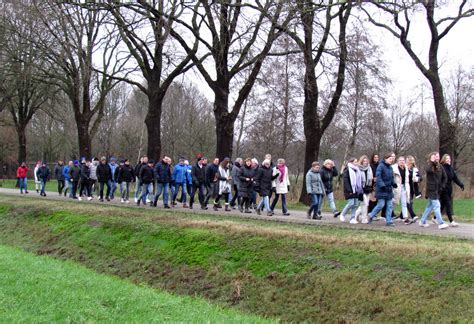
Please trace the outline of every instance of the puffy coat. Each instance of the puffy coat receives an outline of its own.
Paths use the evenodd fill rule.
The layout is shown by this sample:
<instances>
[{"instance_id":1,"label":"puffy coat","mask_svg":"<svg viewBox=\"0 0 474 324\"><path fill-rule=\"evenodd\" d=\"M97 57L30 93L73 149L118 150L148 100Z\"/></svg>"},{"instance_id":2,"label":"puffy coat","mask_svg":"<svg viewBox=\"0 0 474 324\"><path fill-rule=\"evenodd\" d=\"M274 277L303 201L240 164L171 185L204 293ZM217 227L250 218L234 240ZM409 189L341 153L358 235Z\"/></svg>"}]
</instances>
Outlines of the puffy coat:
<instances>
[{"instance_id":1,"label":"puffy coat","mask_svg":"<svg viewBox=\"0 0 474 324\"><path fill-rule=\"evenodd\" d=\"M43 167L43 166L39 168L38 169L36 173L37 177L41 182L41 180L46 182L47 181L49 180L50 175L50 171L48 167L47 166Z\"/></svg>"},{"instance_id":2,"label":"puffy coat","mask_svg":"<svg viewBox=\"0 0 474 324\"><path fill-rule=\"evenodd\" d=\"M41 166L42 165L36 165L34 169L34 175L35 183L38 183L39 185L40 181L40 180L37 175L37 172Z\"/></svg>"},{"instance_id":3,"label":"puffy coat","mask_svg":"<svg viewBox=\"0 0 474 324\"><path fill-rule=\"evenodd\" d=\"M240 182L239 191L239 195L244 198L251 198L252 193L253 191L253 187L254 179L256 175L256 170L254 169L250 166L244 165L240 170L240 177L239 175ZM248 178L249 180L246 179Z\"/></svg>"},{"instance_id":4,"label":"puffy coat","mask_svg":"<svg viewBox=\"0 0 474 324\"><path fill-rule=\"evenodd\" d=\"M135 176L134 175L134 170L130 165L122 164L124 165L120 166L117 172L117 182L121 183L122 182L128 182L128 183L133 181Z\"/></svg>"},{"instance_id":5,"label":"puffy coat","mask_svg":"<svg viewBox=\"0 0 474 324\"><path fill-rule=\"evenodd\" d=\"M170 165L162 161L161 162L156 164L154 169L155 175L157 182L162 184L171 183L172 180L171 169Z\"/></svg>"},{"instance_id":6,"label":"puffy coat","mask_svg":"<svg viewBox=\"0 0 474 324\"><path fill-rule=\"evenodd\" d=\"M320 172L316 172L311 169L307 172L305 179L306 181L306 189L308 194L319 194L323 195L326 192L326 193L330 193L330 191L326 190L325 187L324 181L322 179L322 173Z\"/></svg>"},{"instance_id":7,"label":"puffy coat","mask_svg":"<svg viewBox=\"0 0 474 324\"><path fill-rule=\"evenodd\" d=\"M220 166L213 164L215 163L210 163L212 164L207 165L206 170L206 185L208 185L208 187L211 183L216 182L215 180L215 176L218 171L218 167Z\"/></svg>"},{"instance_id":8,"label":"puffy coat","mask_svg":"<svg viewBox=\"0 0 474 324\"><path fill-rule=\"evenodd\" d=\"M80 178L80 170L79 166L75 165L71 167L70 166L68 174L69 176L69 180L71 180L75 182L78 182Z\"/></svg>"},{"instance_id":9,"label":"puffy coat","mask_svg":"<svg viewBox=\"0 0 474 324\"><path fill-rule=\"evenodd\" d=\"M278 175L278 176L274 181L274 185L276 192L276 194L284 194L288 193L288 186L290 186L289 175L288 169L285 165L285 175L282 181L280 181L280 173L277 167L275 167L275 171Z\"/></svg>"},{"instance_id":10,"label":"puffy coat","mask_svg":"<svg viewBox=\"0 0 474 324\"><path fill-rule=\"evenodd\" d=\"M394 182L397 184L397 188L394 188L393 191L394 196L393 201L395 204L399 204L401 199L402 185L402 181L400 168L399 168L398 164L397 164L392 165L392 166L394 178ZM413 183L413 179L410 181L410 173L408 169L409 168L405 168L405 180L406 200L408 204L410 201L411 194L409 193L411 192L410 183Z\"/></svg>"},{"instance_id":11,"label":"puffy coat","mask_svg":"<svg viewBox=\"0 0 474 324\"><path fill-rule=\"evenodd\" d=\"M453 182L457 184L460 188L464 188L464 184L462 182L458 177L457 174L452 166L448 164L444 164L443 166L447 177L446 185L444 187L442 191L442 193L448 196L452 195L453 188L452 184Z\"/></svg>"},{"instance_id":12,"label":"puffy coat","mask_svg":"<svg viewBox=\"0 0 474 324\"><path fill-rule=\"evenodd\" d=\"M426 170L426 193L425 197L428 199L437 200L440 198L440 194L445 186L447 182L447 178L444 167L440 164L435 164L430 162Z\"/></svg>"},{"instance_id":13,"label":"puffy coat","mask_svg":"<svg viewBox=\"0 0 474 324\"><path fill-rule=\"evenodd\" d=\"M81 168L81 174L80 178L83 180L88 180L90 179L90 175L91 171L90 172L90 167L85 164L83 164Z\"/></svg>"},{"instance_id":14,"label":"puffy coat","mask_svg":"<svg viewBox=\"0 0 474 324\"><path fill-rule=\"evenodd\" d=\"M198 163L196 163L192 168L191 174L192 176L192 180L195 185L204 184L206 183L206 165L201 165L200 167Z\"/></svg>"},{"instance_id":15,"label":"puffy coat","mask_svg":"<svg viewBox=\"0 0 474 324\"><path fill-rule=\"evenodd\" d=\"M20 166L17 170L17 178L26 178L27 176L27 172L30 170L26 167L24 167Z\"/></svg>"},{"instance_id":16,"label":"puffy coat","mask_svg":"<svg viewBox=\"0 0 474 324\"><path fill-rule=\"evenodd\" d=\"M256 173L255 180L255 190L260 193L261 197L269 196L272 188L272 180L273 180L278 176L271 167L260 166L257 171Z\"/></svg>"},{"instance_id":17,"label":"puffy coat","mask_svg":"<svg viewBox=\"0 0 474 324\"><path fill-rule=\"evenodd\" d=\"M353 191L353 186L352 188L353 183L351 182L350 175L349 166L346 166L346 167L343 172L343 187L344 195L346 200L351 199L357 198L360 199L362 194L362 192L358 193ZM362 182L360 185L362 189Z\"/></svg>"},{"instance_id":18,"label":"puffy coat","mask_svg":"<svg viewBox=\"0 0 474 324\"><path fill-rule=\"evenodd\" d=\"M183 164L178 164L176 165L175 165L172 176L172 178L176 183L180 184L184 184L188 183L188 166L187 166Z\"/></svg>"},{"instance_id":19,"label":"puffy coat","mask_svg":"<svg viewBox=\"0 0 474 324\"><path fill-rule=\"evenodd\" d=\"M322 180L327 194L333 192L333 178L338 176L338 170L334 167L330 169L327 169L324 165L319 173Z\"/></svg>"},{"instance_id":20,"label":"puffy coat","mask_svg":"<svg viewBox=\"0 0 474 324\"><path fill-rule=\"evenodd\" d=\"M393 198L393 184L394 186L393 170L390 165L383 161L379 163L376 172L376 199L384 199L388 200Z\"/></svg>"},{"instance_id":21,"label":"puffy coat","mask_svg":"<svg viewBox=\"0 0 474 324\"><path fill-rule=\"evenodd\" d=\"M155 171L153 168L146 164L140 169L139 178L140 178L142 183L145 184L149 184L153 182L156 175L156 168L155 166Z\"/></svg>"},{"instance_id":22,"label":"puffy coat","mask_svg":"<svg viewBox=\"0 0 474 324\"><path fill-rule=\"evenodd\" d=\"M57 164L55 167L54 171L55 177L58 180L65 180L64 173L63 175L64 167L66 166Z\"/></svg>"},{"instance_id":23,"label":"puffy coat","mask_svg":"<svg viewBox=\"0 0 474 324\"><path fill-rule=\"evenodd\" d=\"M97 172L98 162L95 161L91 163L90 168L90 179L96 181L97 181Z\"/></svg>"},{"instance_id":24,"label":"puffy coat","mask_svg":"<svg viewBox=\"0 0 474 324\"><path fill-rule=\"evenodd\" d=\"M96 174L97 172L97 177L99 182L103 182L104 183L112 180L112 171L109 165L100 163L97 167Z\"/></svg>"},{"instance_id":25,"label":"puffy coat","mask_svg":"<svg viewBox=\"0 0 474 324\"><path fill-rule=\"evenodd\" d=\"M147 164L144 163L138 163L134 168L134 175L137 177L139 177L140 171L143 166Z\"/></svg>"},{"instance_id":26,"label":"puffy coat","mask_svg":"<svg viewBox=\"0 0 474 324\"><path fill-rule=\"evenodd\" d=\"M231 173L232 179L232 184L238 188L240 184L240 177L239 179L240 173L240 169L241 167L239 163L235 162L233 166L232 167Z\"/></svg>"},{"instance_id":27,"label":"puffy coat","mask_svg":"<svg viewBox=\"0 0 474 324\"><path fill-rule=\"evenodd\" d=\"M63 174L64 178L66 181L70 181L70 177L69 172L70 168L69 165L66 165L63 170Z\"/></svg>"}]
</instances>

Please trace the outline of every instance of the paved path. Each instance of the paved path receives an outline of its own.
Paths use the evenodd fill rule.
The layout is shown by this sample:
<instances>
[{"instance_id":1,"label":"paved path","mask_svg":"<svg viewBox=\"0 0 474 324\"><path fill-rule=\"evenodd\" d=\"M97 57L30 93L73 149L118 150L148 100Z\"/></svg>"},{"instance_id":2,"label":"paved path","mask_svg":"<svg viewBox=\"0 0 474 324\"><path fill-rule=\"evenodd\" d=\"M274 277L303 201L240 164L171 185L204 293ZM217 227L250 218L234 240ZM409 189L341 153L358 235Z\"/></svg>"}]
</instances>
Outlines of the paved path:
<instances>
[{"instance_id":1,"label":"paved path","mask_svg":"<svg viewBox=\"0 0 474 324\"><path fill-rule=\"evenodd\" d=\"M240 213L237 209L230 212L224 212L221 208L217 213L211 209L204 211L199 208L191 210L189 209L184 209L179 205L172 210L180 210L188 212L199 213L231 215L237 217L289 223L319 225L335 225L347 228L393 232L417 234L443 236L474 240L474 224L460 223L458 227L451 227L440 231L434 224L427 228L420 228L417 223L409 225L405 225L400 221L395 221L396 227L386 227L384 220L376 221L371 224L360 224L352 225L347 222L343 223L328 213L323 213L323 220L307 220L305 211L295 210L290 210L290 216L283 216L280 210L276 210L275 215L271 217L265 216L264 211L260 217L256 213L248 214ZM131 200L130 204L121 204L119 198L112 201L102 203L95 199L91 201L84 200L76 202L79 204L112 205L133 208L150 209L153 207L143 206L138 207ZM26 200L29 197L46 199L51 200L71 200L62 196L58 196L59 193L47 192L47 197L42 198L35 192L30 191L29 195L22 195ZM12 189L0 188L0 194L4 196L20 196L18 189ZM158 209L162 209L159 203Z\"/></svg>"}]
</instances>

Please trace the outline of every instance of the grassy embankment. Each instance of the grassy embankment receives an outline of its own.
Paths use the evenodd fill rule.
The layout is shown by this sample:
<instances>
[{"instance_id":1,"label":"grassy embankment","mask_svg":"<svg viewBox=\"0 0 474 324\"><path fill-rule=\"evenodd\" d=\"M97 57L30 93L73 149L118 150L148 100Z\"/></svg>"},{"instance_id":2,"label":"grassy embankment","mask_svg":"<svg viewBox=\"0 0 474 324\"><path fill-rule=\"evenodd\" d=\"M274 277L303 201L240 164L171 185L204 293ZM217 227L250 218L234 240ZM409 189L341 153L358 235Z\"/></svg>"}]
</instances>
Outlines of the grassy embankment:
<instances>
[{"instance_id":1,"label":"grassy embankment","mask_svg":"<svg viewBox=\"0 0 474 324\"><path fill-rule=\"evenodd\" d=\"M101 273L117 275L131 281L183 295L200 296L220 305L271 318L294 321L397 321L401 322L468 321L474 319L474 310L471 305L474 292L474 242L449 238L347 229L334 226L305 226L274 223L212 215L91 205L0 196L0 243L19 247L32 252L75 261Z\"/></svg>"}]
</instances>

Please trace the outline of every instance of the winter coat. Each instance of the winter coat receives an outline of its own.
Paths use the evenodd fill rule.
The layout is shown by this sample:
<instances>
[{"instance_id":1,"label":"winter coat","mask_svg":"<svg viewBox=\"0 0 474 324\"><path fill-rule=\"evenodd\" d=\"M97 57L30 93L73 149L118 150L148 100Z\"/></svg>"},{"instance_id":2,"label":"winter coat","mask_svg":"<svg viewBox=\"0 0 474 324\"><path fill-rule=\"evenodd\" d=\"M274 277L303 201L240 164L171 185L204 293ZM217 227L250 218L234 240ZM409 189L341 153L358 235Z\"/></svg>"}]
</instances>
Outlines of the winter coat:
<instances>
[{"instance_id":1,"label":"winter coat","mask_svg":"<svg viewBox=\"0 0 474 324\"><path fill-rule=\"evenodd\" d=\"M397 184L397 188L393 188L393 201L395 204L399 204L401 200L402 184L401 172L397 163L392 166L394 178L394 182ZM409 170L405 166L405 180L406 200L408 204L410 201L411 193L410 182L410 174ZM412 184L414 180L411 180Z\"/></svg>"},{"instance_id":2,"label":"winter coat","mask_svg":"<svg viewBox=\"0 0 474 324\"><path fill-rule=\"evenodd\" d=\"M330 193L326 188L325 185L324 180L322 180L322 172L316 172L311 169L307 172L305 179L306 181L306 189L308 194L319 194L324 195L325 192ZM332 173L331 176L332 178Z\"/></svg>"},{"instance_id":3,"label":"winter coat","mask_svg":"<svg viewBox=\"0 0 474 324\"><path fill-rule=\"evenodd\" d=\"M68 172L69 180L71 181L78 182L80 178L80 169L77 165L73 165L75 166L70 167Z\"/></svg>"},{"instance_id":4,"label":"winter coat","mask_svg":"<svg viewBox=\"0 0 474 324\"><path fill-rule=\"evenodd\" d=\"M80 174L81 181L88 180L90 180L90 167L85 164L83 164L81 168L81 176Z\"/></svg>"},{"instance_id":5,"label":"winter coat","mask_svg":"<svg viewBox=\"0 0 474 324\"><path fill-rule=\"evenodd\" d=\"M378 164L375 176L376 178L376 199L383 199L387 200L393 198L393 187L394 183L393 174L393 170L390 165L383 161Z\"/></svg>"},{"instance_id":6,"label":"winter coat","mask_svg":"<svg viewBox=\"0 0 474 324\"><path fill-rule=\"evenodd\" d=\"M280 182L279 176L280 176L280 172L279 172L277 167L275 167L275 171L278 175L278 176L274 181L274 185L276 192L276 194L284 194L288 193L288 188L290 185L288 168L285 165L285 175L282 182Z\"/></svg>"},{"instance_id":7,"label":"winter coat","mask_svg":"<svg viewBox=\"0 0 474 324\"><path fill-rule=\"evenodd\" d=\"M140 169L139 178L142 183L146 185L154 182L156 174L155 170L147 164L146 164Z\"/></svg>"},{"instance_id":8,"label":"winter coat","mask_svg":"<svg viewBox=\"0 0 474 324\"><path fill-rule=\"evenodd\" d=\"M176 183L180 184L184 184L188 183L188 168L186 165L182 164L178 164L176 165L175 165L172 176L172 180Z\"/></svg>"},{"instance_id":9,"label":"winter coat","mask_svg":"<svg viewBox=\"0 0 474 324\"><path fill-rule=\"evenodd\" d=\"M239 179L240 173L240 169L241 167L239 163L234 163L234 164L231 170L232 181L232 185L239 187L240 183L240 177Z\"/></svg>"},{"instance_id":10,"label":"winter coat","mask_svg":"<svg viewBox=\"0 0 474 324\"><path fill-rule=\"evenodd\" d=\"M109 166L111 171L111 181L112 181L116 182L117 178L117 172L119 167L120 166L115 163L114 164L110 163L109 162Z\"/></svg>"},{"instance_id":11,"label":"winter coat","mask_svg":"<svg viewBox=\"0 0 474 324\"><path fill-rule=\"evenodd\" d=\"M120 183L125 182L129 183L133 181L135 177L134 173L134 169L129 165L123 164L124 165L120 166L117 172L117 182Z\"/></svg>"},{"instance_id":12,"label":"winter coat","mask_svg":"<svg viewBox=\"0 0 474 324\"><path fill-rule=\"evenodd\" d=\"M361 199L362 193L356 192L354 192L353 187L353 183L351 182L350 175L349 166L346 166L346 167L343 172L343 186L344 196L346 200L351 199L358 198L356 199ZM362 188L362 183L361 186Z\"/></svg>"},{"instance_id":13,"label":"winter coat","mask_svg":"<svg viewBox=\"0 0 474 324\"><path fill-rule=\"evenodd\" d=\"M209 184L216 182L216 174L218 171L219 166L212 163L206 167L206 185L209 186L211 185Z\"/></svg>"},{"instance_id":14,"label":"winter coat","mask_svg":"<svg viewBox=\"0 0 474 324\"><path fill-rule=\"evenodd\" d=\"M34 175L35 183L39 184L41 182L37 175L37 172L41 166L36 165L34 169Z\"/></svg>"},{"instance_id":15,"label":"winter coat","mask_svg":"<svg viewBox=\"0 0 474 324\"><path fill-rule=\"evenodd\" d=\"M239 178L240 182L239 191L239 195L244 198L251 198L253 190L253 187L254 179L256 175L256 171L254 168L253 170L251 166L244 165L240 170L240 174ZM248 178L249 180L246 179Z\"/></svg>"},{"instance_id":16,"label":"winter coat","mask_svg":"<svg viewBox=\"0 0 474 324\"><path fill-rule=\"evenodd\" d=\"M440 164L435 165L435 164L429 161L429 165L426 170L426 193L425 198L433 200L439 200L441 192L446 185L447 181L447 176L444 167Z\"/></svg>"},{"instance_id":17,"label":"winter coat","mask_svg":"<svg viewBox=\"0 0 474 324\"><path fill-rule=\"evenodd\" d=\"M134 168L134 174L138 179L140 172L141 168L145 165L147 164L144 163L138 163Z\"/></svg>"},{"instance_id":18,"label":"winter coat","mask_svg":"<svg viewBox=\"0 0 474 324\"><path fill-rule=\"evenodd\" d=\"M97 169L98 165L97 162L92 162L90 166L90 179L96 181L97 181Z\"/></svg>"},{"instance_id":19,"label":"winter coat","mask_svg":"<svg viewBox=\"0 0 474 324\"><path fill-rule=\"evenodd\" d=\"M49 180L50 175L50 171L48 167L47 166L43 167L43 166L39 168L38 169L36 173L38 180L43 181L45 182Z\"/></svg>"},{"instance_id":20,"label":"winter coat","mask_svg":"<svg viewBox=\"0 0 474 324\"><path fill-rule=\"evenodd\" d=\"M97 167L96 174L97 172L97 177L99 182L105 183L112 180L112 171L109 165L100 163Z\"/></svg>"},{"instance_id":21,"label":"winter coat","mask_svg":"<svg viewBox=\"0 0 474 324\"><path fill-rule=\"evenodd\" d=\"M64 167L66 166L57 164L55 167L54 171L55 177L58 180L65 180L64 173L63 175Z\"/></svg>"},{"instance_id":22,"label":"winter coat","mask_svg":"<svg viewBox=\"0 0 474 324\"><path fill-rule=\"evenodd\" d=\"M154 171L154 175L158 183L164 184L168 184L171 183L172 179L171 168L168 164L162 161L155 165ZM144 168L143 166L142 169Z\"/></svg>"},{"instance_id":23,"label":"winter coat","mask_svg":"<svg viewBox=\"0 0 474 324\"><path fill-rule=\"evenodd\" d=\"M260 166L257 171L256 173L255 180L255 189L262 197L269 196L272 188L272 180L273 180L278 176L271 167Z\"/></svg>"},{"instance_id":24,"label":"winter coat","mask_svg":"<svg viewBox=\"0 0 474 324\"><path fill-rule=\"evenodd\" d=\"M320 176L323 182L326 192L326 194L333 192L333 178L338 176L338 171L335 166L331 169L327 169L324 165L320 171Z\"/></svg>"},{"instance_id":25,"label":"winter coat","mask_svg":"<svg viewBox=\"0 0 474 324\"><path fill-rule=\"evenodd\" d=\"M70 177L69 172L70 168L69 165L66 165L63 170L63 174L64 178L66 181L70 181Z\"/></svg>"},{"instance_id":26,"label":"winter coat","mask_svg":"<svg viewBox=\"0 0 474 324\"><path fill-rule=\"evenodd\" d=\"M206 165L201 165L200 167L198 163L196 163L192 168L191 175L193 184L197 186L201 184L205 184L206 182Z\"/></svg>"},{"instance_id":27,"label":"winter coat","mask_svg":"<svg viewBox=\"0 0 474 324\"><path fill-rule=\"evenodd\" d=\"M219 189L218 191L219 195L231 193L231 181L227 179L230 177L230 172L229 168L224 168L221 166L218 167L217 177L219 185Z\"/></svg>"},{"instance_id":28,"label":"winter coat","mask_svg":"<svg viewBox=\"0 0 474 324\"><path fill-rule=\"evenodd\" d=\"M27 176L27 172L30 170L26 167L24 167L20 166L17 170L17 178L26 178Z\"/></svg>"},{"instance_id":29,"label":"winter coat","mask_svg":"<svg viewBox=\"0 0 474 324\"><path fill-rule=\"evenodd\" d=\"M457 184L460 188L464 188L464 184L462 182L458 177L457 174L452 166L448 164L444 164L443 166L447 177L447 181L446 184L441 192L445 195L450 196L452 195L453 188L452 184L453 182Z\"/></svg>"}]
</instances>

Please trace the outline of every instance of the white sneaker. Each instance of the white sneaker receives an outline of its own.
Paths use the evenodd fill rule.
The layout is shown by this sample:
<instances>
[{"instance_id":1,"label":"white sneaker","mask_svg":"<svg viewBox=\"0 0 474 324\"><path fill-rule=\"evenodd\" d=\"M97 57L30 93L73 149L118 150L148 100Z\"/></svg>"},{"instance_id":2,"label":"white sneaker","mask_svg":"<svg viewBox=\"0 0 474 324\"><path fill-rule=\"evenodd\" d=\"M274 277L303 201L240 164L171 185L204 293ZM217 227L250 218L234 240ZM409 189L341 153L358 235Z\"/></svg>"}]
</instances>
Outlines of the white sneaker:
<instances>
[{"instance_id":1,"label":"white sneaker","mask_svg":"<svg viewBox=\"0 0 474 324\"><path fill-rule=\"evenodd\" d=\"M350 220L350 224L358 224L359 223L355 218Z\"/></svg>"},{"instance_id":2,"label":"white sneaker","mask_svg":"<svg viewBox=\"0 0 474 324\"><path fill-rule=\"evenodd\" d=\"M454 221L452 221L452 223L451 221L449 225L452 227L457 227L459 224Z\"/></svg>"},{"instance_id":3,"label":"white sneaker","mask_svg":"<svg viewBox=\"0 0 474 324\"><path fill-rule=\"evenodd\" d=\"M441 224L438 226L438 229L445 229L449 227L449 225L445 223Z\"/></svg>"},{"instance_id":4,"label":"white sneaker","mask_svg":"<svg viewBox=\"0 0 474 324\"><path fill-rule=\"evenodd\" d=\"M433 224L439 225L439 224L436 218L434 218L431 220Z\"/></svg>"},{"instance_id":5,"label":"white sneaker","mask_svg":"<svg viewBox=\"0 0 474 324\"><path fill-rule=\"evenodd\" d=\"M136 198L134 198L134 202L137 203L138 201L138 199Z\"/></svg>"},{"instance_id":6,"label":"white sneaker","mask_svg":"<svg viewBox=\"0 0 474 324\"><path fill-rule=\"evenodd\" d=\"M124 199L121 199L121 203L124 203Z\"/></svg>"},{"instance_id":7,"label":"white sneaker","mask_svg":"<svg viewBox=\"0 0 474 324\"><path fill-rule=\"evenodd\" d=\"M91 201L93 198L92 197L88 197L87 200Z\"/></svg>"},{"instance_id":8,"label":"white sneaker","mask_svg":"<svg viewBox=\"0 0 474 324\"><path fill-rule=\"evenodd\" d=\"M364 219L364 221L363 219L361 223L364 224L368 224L368 220L366 219Z\"/></svg>"},{"instance_id":9,"label":"white sneaker","mask_svg":"<svg viewBox=\"0 0 474 324\"><path fill-rule=\"evenodd\" d=\"M128 200L126 200L126 203L129 204L131 202Z\"/></svg>"},{"instance_id":10,"label":"white sneaker","mask_svg":"<svg viewBox=\"0 0 474 324\"><path fill-rule=\"evenodd\" d=\"M418 224L419 224L420 227L422 227L426 228L430 226L431 225L427 223L423 223L422 224L421 219Z\"/></svg>"},{"instance_id":11,"label":"white sneaker","mask_svg":"<svg viewBox=\"0 0 474 324\"><path fill-rule=\"evenodd\" d=\"M146 203L149 204L151 201L148 199L146 199Z\"/></svg>"},{"instance_id":12,"label":"white sneaker","mask_svg":"<svg viewBox=\"0 0 474 324\"><path fill-rule=\"evenodd\" d=\"M78 201L82 201L82 197L79 196L78 199Z\"/></svg>"},{"instance_id":13,"label":"white sneaker","mask_svg":"<svg viewBox=\"0 0 474 324\"><path fill-rule=\"evenodd\" d=\"M339 218L341 222L345 222L345 216L341 214L339 217Z\"/></svg>"}]
</instances>

